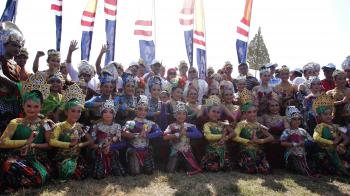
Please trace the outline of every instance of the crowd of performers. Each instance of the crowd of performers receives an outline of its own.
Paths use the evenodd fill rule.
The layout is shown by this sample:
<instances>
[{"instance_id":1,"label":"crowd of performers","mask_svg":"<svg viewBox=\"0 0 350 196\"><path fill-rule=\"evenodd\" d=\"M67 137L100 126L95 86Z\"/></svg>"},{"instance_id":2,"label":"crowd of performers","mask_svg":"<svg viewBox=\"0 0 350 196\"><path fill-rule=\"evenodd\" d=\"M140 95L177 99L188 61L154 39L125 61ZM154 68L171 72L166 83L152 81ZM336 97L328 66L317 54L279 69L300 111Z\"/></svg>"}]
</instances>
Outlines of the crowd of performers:
<instances>
[{"instance_id":1,"label":"crowd of performers","mask_svg":"<svg viewBox=\"0 0 350 196\"><path fill-rule=\"evenodd\" d=\"M330 174L349 176L350 166L349 134L350 124L350 55L342 65L342 70L337 70L334 64L329 64L322 67L325 79L319 80L321 66L316 63L308 63L303 68L290 71L287 66L279 67L275 64L266 64L260 71L260 81L248 72L248 66L244 63L238 65L239 77L231 78L233 67L228 61L216 74L210 67L206 80L199 79L197 69L189 66L182 60L177 68L168 68L165 78L165 67L156 59L149 67L141 61L132 63L125 70L121 64L113 62L101 68L100 62L108 47L103 46L94 66L86 61L81 61L78 66L72 66L72 56L77 47L77 41L71 41L66 59L62 59L60 53L54 50L47 51L47 62L48 68L44 71L37 71L43 52L38 52L33 65L33 74L24 69L29 54L23 46L23 38L17 27L9 26L4 42L5 54L0 57L0 136L0 189L4 190L40 186L53 179L65 181L72 179L83 179L89 176L100 179L110 175L117 176L146 174L150 175L156 170L171 172L183 171L190 175L204 172L230 171L235 168L250 174L258 173L269 174L273 169L284 168L305 175L313 177Z\"/></svg>"}]
</instances>

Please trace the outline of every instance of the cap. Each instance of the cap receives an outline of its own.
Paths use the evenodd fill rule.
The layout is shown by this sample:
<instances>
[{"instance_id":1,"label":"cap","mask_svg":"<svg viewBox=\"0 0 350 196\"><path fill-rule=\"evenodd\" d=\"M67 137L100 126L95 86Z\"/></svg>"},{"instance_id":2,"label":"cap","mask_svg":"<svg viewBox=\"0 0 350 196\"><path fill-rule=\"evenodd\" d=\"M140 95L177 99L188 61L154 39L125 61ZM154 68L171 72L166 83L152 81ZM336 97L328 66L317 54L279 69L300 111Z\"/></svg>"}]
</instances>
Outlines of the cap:
<instances>
[{"instance_id":1,"label":"cap","mask_svg":"<svg viewBox=\"0 0 350 196\"><path fill-rule=\"evenodd\" d=\"M266 63L264 67L267 68L276 67L274 68L278 67L278 64L277 63L271 64L273 63L267 63L267 65Z\"/></svg>"},{"instance_id":2,"label":"cap","mask_svg":"<svg viewBox=\"0 0 350 196\"><path fill-rule=\"evenodd\" d=\"M161 62L159 60L155 59L151 62L151 65L160 64L161 66Z\"/></svg>"},{"instance_id":3,"label":"cap","mask_svg":"<svg viewBox=\"0 0 350 196\"><path fill-rule=\"evenodd\" d=\"M324 66L322 66L322 69L331 69L335 70L336 68L336 66L332 63L330 63Z\"/></svg>"},{"instance_id":4,"label":"cap","mask_svg":"<svg viewBox=\"0 0 350 196\"><path fill-rule=\"evenodd\" d=\"M291 71L293 72L299 72L297 73L303 74L303 70L299 68L295 68L295 69Z\"/></svg>"}]
</instances>

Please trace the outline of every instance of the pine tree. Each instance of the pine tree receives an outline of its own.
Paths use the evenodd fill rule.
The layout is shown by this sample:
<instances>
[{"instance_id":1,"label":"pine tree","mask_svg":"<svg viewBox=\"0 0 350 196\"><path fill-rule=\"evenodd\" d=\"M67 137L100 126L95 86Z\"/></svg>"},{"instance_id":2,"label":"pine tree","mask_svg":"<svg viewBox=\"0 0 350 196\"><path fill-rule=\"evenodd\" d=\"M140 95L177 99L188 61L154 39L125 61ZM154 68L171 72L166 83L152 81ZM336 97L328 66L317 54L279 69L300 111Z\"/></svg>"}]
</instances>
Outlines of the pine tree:
<instances>
[{"instance_id":1,"label":"pine tree","mask_svg":"<svg viewBox=\"0 0 350 196\"><path fill-rule=\"evenodd\" d=\"M248 50L248 54L247 61L250 66L250 69L259 70L260 67L270 62L269 54L263 39L261 32L261 28L259 27L258 33L254 36L253 40L249 43Z\"/></svg>"}]
</instances>

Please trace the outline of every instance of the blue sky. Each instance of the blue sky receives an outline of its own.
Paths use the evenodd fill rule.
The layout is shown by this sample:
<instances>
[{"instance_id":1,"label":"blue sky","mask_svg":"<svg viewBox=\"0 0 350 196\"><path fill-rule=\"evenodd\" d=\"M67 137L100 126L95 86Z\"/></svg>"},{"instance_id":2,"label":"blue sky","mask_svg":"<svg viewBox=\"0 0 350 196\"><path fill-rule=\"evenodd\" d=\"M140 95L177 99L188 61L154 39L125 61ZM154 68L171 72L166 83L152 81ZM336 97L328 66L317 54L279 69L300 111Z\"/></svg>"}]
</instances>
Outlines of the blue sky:
<instances>
[{"instance_id":1,"label":"blue sky","mask_svg":"<svg viewBox=\"0 0 350 196\"><path fill-rule=\"evenodd\" d=\"M293 68L302 66L311 61L317 62L323 65L331 62L340 67L341 62L350 54L350 0L254 0L250 34L251 40L260 26L272 62L276 62L281 65L285 64ZM213 66L216 70L228 60L236 65L237 59L235 47L236 27L243 14L245 0L204 0L207 47L207 58L208 66ZM54 16L50 9L51 1L45 0L19 0L17 23L25 35L26 45L30 53L28 68L30 68L37 49L45 51L55 47L55 35ZM156 0L156 58L162 61L168 68L177 66L180 60L187 59L185 49L182 30L178 21L179 11L183 1L177 0ZM137 0L118 0L118 7L116 45L116 60L126 65L139 57L137 40L133 35L134 22L138 12ZM74 39L81 40L80 18L88 0L64 0L62 48L62 59L64 60L70 40ZM104 27L103 0L99 0L96 19L94 37L91 54L91 60L93 63L105 38ZM80 50L73 57L73 61L77 63L80 59ZM3 10L6 0L0 0L0 10ZM39 69L45 69L46 63L43 58Z\"/></svg>"}]
</instances>

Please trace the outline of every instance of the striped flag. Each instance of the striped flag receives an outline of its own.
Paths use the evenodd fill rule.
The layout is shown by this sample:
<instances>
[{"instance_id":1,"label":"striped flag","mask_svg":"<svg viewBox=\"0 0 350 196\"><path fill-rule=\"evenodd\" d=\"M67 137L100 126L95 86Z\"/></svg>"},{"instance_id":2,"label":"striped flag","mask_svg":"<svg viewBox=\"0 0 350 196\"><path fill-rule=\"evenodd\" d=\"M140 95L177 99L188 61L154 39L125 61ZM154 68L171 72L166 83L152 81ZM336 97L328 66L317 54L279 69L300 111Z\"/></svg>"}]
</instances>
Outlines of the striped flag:
<instances>
[{"instance_id":1,"label":"striped flag","mask_svg":"<svg viewBox=\"0 0 350 196\"><path fill-rule=\"evenodd\" d=\"M91 47L93 32L94 22L96 13L97 3L98 0L88 0L88 3L83 13L81 21L82 30L81 49L81 60L89 60Z\"/></svg>"},{"instance_id":2,"label":"striped flag","mask_svg":"<svg viewBox=\"0 0 350 196\"><path fill-rule=\"evenodd\" d=\"M154 32L153 34L154 29L153 22L154 4L153 0L139 0L139 4L138 2L139 8L139 14L138 18L135 22L135 24L134 35L138 37L139 40L140 56L144 61L147 66L150 66L152 62L155 58L155 53Z\"/></svg>"},{"instance_id":3,"label":"striped flag","mask_svg":"<svg viewBox=\"0 0 350 196\"><path fill-rule=\"evenodd\" d=\"M54 0L51 5L51 11L52 9L55 15L56 31L56 50L59 51L60 51L61 40L62 28L62 4L63 0Z\"/></svg>"},{"instance_id":4,"label":"striped flag","mask_svg":"<svg viewBox=\"0 0 350 196\"><path fill-rule=\"evenodd\" d=\"M238 62L241 63L246 62L247 54L247 50L249 35L250 23L251 19L251 15L253 0L246 0L244 15L239 24L237 27L237 31L238 37L236 41L236 47L238 59Z\"/></svg>"},{"instance_id":5,"label":"striped flag","mask_svg":"<svg viewBox=\"0 0 350 196\"><path fill-rule=\"evenodd\" d=\"M183 0L183 6L180 12L180 14L179 21L184 30L184 34L186 50L190 66L194 65L193 64L193 36L194 12L194 0Z\"/></svg>"},{"instance_id":6,"label":"striped flag","mask_svg":"<svg viewBox=\"0 0 350 196\"><path fill-rule=\"evenodd\" d=\"M0 20L0 22L11 21L11 22L15 22L17 7L18 0L7 0L5 8Z\"/></svg>"},{"instance_id":7,"label":"striped flag","mask_svg":"<svg viewBox=\"0 0 350 196\"><path fill-rule=\"evenodd\" d=\"M117 0L105 0L104 3L105 23L106 41L107 39L108 50L105 57L105 64L106 66L109 62L114 61L115 42L116 24L117 4Z\"/></svg>"},{"instance_id":8,"label":"striped flag","mask_svg":"<svg viewBox=\"0 0 350 196\"><path fill-rule=\"evenodd\" d=\"M195 27L193 37L194 46L196 49L196 57L199 75L200 80L201 79L205 79L207 70L206 67L206 45L205 28L204 11L203 4L203 0L196 0L195 3Z\"/></svg>"}]
</instances>

